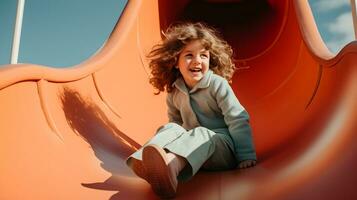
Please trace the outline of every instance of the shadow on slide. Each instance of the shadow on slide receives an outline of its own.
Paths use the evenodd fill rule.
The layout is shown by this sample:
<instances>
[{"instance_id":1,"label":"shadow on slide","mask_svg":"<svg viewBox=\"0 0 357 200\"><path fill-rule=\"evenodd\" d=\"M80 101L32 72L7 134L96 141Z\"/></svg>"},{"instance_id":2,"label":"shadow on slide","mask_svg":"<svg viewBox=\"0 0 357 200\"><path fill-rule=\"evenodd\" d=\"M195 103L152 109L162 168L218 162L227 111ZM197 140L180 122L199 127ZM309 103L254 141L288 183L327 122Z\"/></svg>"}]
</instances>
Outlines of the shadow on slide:
<instances>
[{"instance_id":1,"label":"shadow on slide","mask_svg":"<svg viewBox=\"0 0 357 200\"><path fill-rule=\"evenodd\" d=\"M189 182L179 185L177 199L356 199L357 175L353 172L357 162L357 146L353 144L357 137L357 51L357 44L354 40L335 55L328 51L318 32L307 0L224 0L176 1L130 0L104 47L89 59L71 68L59 69L31 64L8 65L0 67L0 159L0 199L156 199L148 184L134 175L124 163L125 158L147 141L155 132L158 127L167 121L164 95L155 96L148 82L148 62L145 56L161 38L161 31L176 21L203 21L218 29L235 50L238 69L233 79L232 88L251 116L251 122L259 163L252 169L217 172L200 172Z\"/></svg>"}]
</instances>

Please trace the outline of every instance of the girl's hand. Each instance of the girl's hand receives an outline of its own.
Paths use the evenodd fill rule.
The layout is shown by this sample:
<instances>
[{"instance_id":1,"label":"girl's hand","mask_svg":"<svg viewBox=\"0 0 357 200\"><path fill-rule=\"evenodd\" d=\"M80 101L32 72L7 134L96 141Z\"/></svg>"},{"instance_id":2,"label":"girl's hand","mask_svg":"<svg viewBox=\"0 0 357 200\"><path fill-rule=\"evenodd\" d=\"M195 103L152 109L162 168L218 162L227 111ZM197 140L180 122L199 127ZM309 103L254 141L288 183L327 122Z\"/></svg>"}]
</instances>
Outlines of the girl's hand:
<instances>
[{"instance_id":1,"label":"girl's hand","mask_svg":"<svg viewBox=\"0 0 357 200\"><path fill-rule=\"evenodd\" d=\"M240 162L238 167L239 169L243 169L255 166L256 164L256 160L245 160Z\"/></svg>"}]
</instances>

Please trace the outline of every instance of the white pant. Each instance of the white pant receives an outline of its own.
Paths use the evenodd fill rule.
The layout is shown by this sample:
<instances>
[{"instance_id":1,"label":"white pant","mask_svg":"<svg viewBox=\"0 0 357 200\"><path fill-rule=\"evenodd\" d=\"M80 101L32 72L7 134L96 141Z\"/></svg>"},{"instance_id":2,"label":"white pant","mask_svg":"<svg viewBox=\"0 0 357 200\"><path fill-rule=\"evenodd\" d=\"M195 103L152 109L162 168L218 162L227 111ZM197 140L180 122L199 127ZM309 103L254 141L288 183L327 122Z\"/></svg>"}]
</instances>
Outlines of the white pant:
<instances>
[{"instance_id":1,"label":"white pant","mask_svg":"<svg viewBox=\"0 0 357 200\"><path fill-rule=\"evenodd\" d=\"M187 131L182 127L175 123L168 123L158 129L157 134L137 151L128 158L128 162L132 158L142 160L142 148L149 144L155 144L166 150L185 158L189 164L179 173L178 179L182 181L190 179L201 167L205 170L223 170L232 169L237 166L237 162L234 156L232 148L230 146L232 143L230 137L224 134L216 133L204 127L197 127L191 130Z\"/></svg>"}]
</instances>

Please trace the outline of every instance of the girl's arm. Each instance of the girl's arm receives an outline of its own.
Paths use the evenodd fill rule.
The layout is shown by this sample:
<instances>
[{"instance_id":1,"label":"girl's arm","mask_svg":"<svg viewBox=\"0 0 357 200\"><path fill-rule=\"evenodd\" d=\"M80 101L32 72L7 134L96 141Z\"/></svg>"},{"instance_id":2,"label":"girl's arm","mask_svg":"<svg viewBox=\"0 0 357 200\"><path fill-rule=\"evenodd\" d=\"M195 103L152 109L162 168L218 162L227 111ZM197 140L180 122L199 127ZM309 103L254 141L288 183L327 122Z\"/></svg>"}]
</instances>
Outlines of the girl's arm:
<instances>
[{"instance_id":1,"label":"girl's arm","mask_svg":"<svg viewBox=\"0 0 357 200\"><path fill-rule=\"evenodd\" d=\"M183 124L183 120L182 120L180 112L173 103L173 92L167 94L166 101L168 112L167 110L168 114L169 122L177 123L177 124L181 125Z\"/></svg>"},{"instance_id":2,"label":"girl's arm","mask_svg":"<svg viewBox=\"0 0 357 200\"><path fill-rule=\"evenodd\" d=\"M219 81L219 85L217 89L216 98L218 105L220 108L224 117L225 123L227 124L229 131L234 143L235 152L235 156L238 162L240 163L246 160L256 160L256 155L254 146L253 141L251 128L249 122L249 116L247 112L238 100L228 82L224 79L225 80Z\"/></svg>"}]
</instances>

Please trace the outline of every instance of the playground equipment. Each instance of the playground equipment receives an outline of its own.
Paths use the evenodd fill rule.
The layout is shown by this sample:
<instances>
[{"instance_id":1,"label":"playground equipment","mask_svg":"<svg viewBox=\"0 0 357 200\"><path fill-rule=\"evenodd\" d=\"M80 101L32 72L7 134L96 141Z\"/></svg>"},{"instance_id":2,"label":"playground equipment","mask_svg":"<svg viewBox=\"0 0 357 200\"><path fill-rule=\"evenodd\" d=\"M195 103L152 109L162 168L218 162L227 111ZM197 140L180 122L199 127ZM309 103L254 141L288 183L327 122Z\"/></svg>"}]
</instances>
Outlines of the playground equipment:
<instances>
[{"instance_id":1,"label":"playground equipment","mask_svg":"<svg viewBox=\"0 0 357 200\"><path fill-rule=\"evenodd\" d=\"M130 0L107 42L101 50L84 62L71 68L59 69L30 64L21 64L1 66L0 73L0 199L157 199L148 184L135 176L124 163L125 158L152 136L157 128L166 122L165 95L155 96L148 82L149 71L145 56L153 45L161 40L161 31L171 23L178 20L204 21L220 30L236 51L238 69L234 77L232 86L236 94L251 116L251 122L259 163L252 169L217 172L201 172L190 181L179 186L177 199L356 199L357 174L353 172L357 162L357 146L353 144L357 136L357 42L351 42L336 55L329 52L319 35L307 0L236 0L176 1Z\"/></svg>"}]
</instances>

